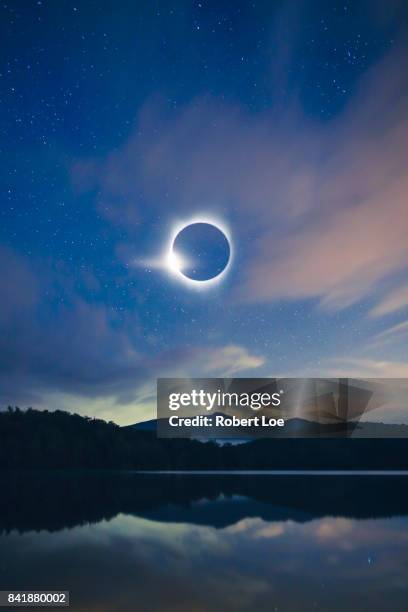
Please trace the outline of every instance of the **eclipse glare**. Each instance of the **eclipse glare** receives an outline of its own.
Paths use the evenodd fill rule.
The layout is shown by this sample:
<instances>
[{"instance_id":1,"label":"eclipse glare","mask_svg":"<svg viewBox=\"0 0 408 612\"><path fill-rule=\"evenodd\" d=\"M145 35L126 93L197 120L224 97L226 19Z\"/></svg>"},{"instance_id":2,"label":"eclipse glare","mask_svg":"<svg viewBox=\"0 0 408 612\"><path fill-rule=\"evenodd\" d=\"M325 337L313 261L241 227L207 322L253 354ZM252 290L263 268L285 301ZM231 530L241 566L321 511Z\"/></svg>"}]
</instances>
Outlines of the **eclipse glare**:
<instances>
[{"instance_id":1,"label":"eclipse glare","mask_svg":"<svg viewBox=\"0 0 408 612\"><path fill-rule=\"evenodd\" d=\"M219 224L204 220L194 220L177 228L172 237L168 259L168 264L172 272L185 282L200 288L220 281L228 269L231 259L231 244L226 230Z\"/></svg>"}]
</instances>

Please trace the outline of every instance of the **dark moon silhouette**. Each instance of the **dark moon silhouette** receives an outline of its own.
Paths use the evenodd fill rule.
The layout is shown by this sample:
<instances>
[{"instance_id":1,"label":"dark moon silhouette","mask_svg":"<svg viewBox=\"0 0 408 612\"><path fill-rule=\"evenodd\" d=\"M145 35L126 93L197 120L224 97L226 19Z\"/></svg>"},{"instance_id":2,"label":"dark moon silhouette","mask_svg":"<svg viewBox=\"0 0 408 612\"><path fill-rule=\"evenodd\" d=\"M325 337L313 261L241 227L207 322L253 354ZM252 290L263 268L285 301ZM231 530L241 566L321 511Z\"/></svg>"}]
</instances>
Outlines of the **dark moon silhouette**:
<instances>
[{"instance_id":1,"label":"dark moon silhouette","mask_svg":"<svg viewBox=\"0 0 408 612\"><path fill-rule=\"evenodd\" d=\"M217 277L227 266L230 256L230 245L226 236L218 227L209 223L200 222L193 223L183 228L177 235L173 244L173 252L185 259L186 263L180 271L183 275L192 280L197 281L205 281Z\"/></svg>"}]
</instances>

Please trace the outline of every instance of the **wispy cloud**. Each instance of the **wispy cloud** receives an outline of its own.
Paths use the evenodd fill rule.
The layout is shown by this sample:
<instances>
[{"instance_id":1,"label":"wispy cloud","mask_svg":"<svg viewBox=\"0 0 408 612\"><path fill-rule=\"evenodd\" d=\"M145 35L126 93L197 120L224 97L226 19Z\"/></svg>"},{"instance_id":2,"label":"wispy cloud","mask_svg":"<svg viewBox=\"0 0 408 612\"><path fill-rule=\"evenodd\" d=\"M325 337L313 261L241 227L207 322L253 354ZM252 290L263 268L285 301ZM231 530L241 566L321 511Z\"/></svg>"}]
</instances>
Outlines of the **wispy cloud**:
<instances>
[{"instance_id":1,"label":"wispy cloud","mask_svg":"<svg viewBox=\"0 0 408 612\"><path fill-rule=\"evenodd\" d=\"M0 284L8 290L9 299L0 301L0 407L9 404L31 405L36 407L65 408L84 414L92 413L107 419L128 423L154 416L156 377L161 376L188 377L206 374L214 376L230 376L259 367L264 363L264 358L253 354L243 345L199 343L193 347L174 346L168 350L146 348L144 333L133 316L122 315L120 321L106 304L89 302L68 283L58 267L50 269L45 262L34 262L16 254L12 249L0 248ZM86 274L84 282L95 290L95 281ZM64 285L63 295L56 293L55 287ZM51 307L58 294L59 304L57 309Z\"/></svg>"},{"instance_id":2,"label":"wispy cloud","mask_svg":"<svg viewBox=\"0 0 408 612\"><path fill-rule=\"evenodd\" d=\"M391 343L395 344L402 341L406 341L406 337L408 333L408 321L404 321L388 328L378 333L373 336L371 341L369 341L365 348L366 351L386 345L388 345Z\"/></svg>"},{"instance_id":3,"label":"wispy cloud","mask_svg":"<svg viewBox=\"0 0 408 612\"><path fill-rule=\"evenodd\" d=\"M112 219L141 222L147 209L150 215L161 209L171 222L173 215L217 210L228 216L237 244L242 247L240 285L235 291L242 300L254 302L282 299L317 298L324 309L339 309L367 296L380 281L404 269L408 258L408 176L406 170L408 155L408 73L402 69L405 49L396 50L366 74L342 113L330 121L318 122L306 117L295 103L256 114L250 114L238 106L229 106L209 98L196 99L182 110L167 113L155 103L146 104L134 133L123 147L102 161L78 163L72 172L76 182L86 188L93 184L100 195L98 206ZM390 303L377 307L377 313L405 300L400 293ZM244 247L249 237L252 248Z\"/></svg>"},{"instance_id":4,"label":"wispy cloud","mask_svg":"<svg viewBox=\"0 0 408 612\"><path fill-rule=\"evenodd\" d=\"M408 362L387 360L377 360L368 358L356 357L339 357L331 360L332 365L327 370L327 375L336 376L341 376L357 378L408 378Z\"/></svg>"},{"instance_id":5,"label":"wispy cloud","mask_svg":"<svg viewBox=\"0 0 408 612\"><path fill-rule=\"evenodd\" d=\"M221 377L228 377L250 370L258 368L265 363L265 358L251 354L245 347L236 345L228 345L223 347L207 352L206 359L204 366L203 371Z\"/></svg>"},{"instance_id":6,"label":"wispy cloud","mask_svg":"<svg viewBox=\"0 0 408 612\"><path fill-rule=\"evenodd\" d=\"M390 314L398 311L408 307L408 285L405 285L396 289L386 296L369 312L372 317L378 317Z\"/></svg>"},{"instance_id":7,"label":"wispy cloud","mask_svg":"<svg viewBox=\"0 0 408 612\"><path fill-rule=\"evenodd\" d=\"M395 325L381 332L375 336L375 339L387 338L388 337L403 333L408 332L408 320L401 323Z\"/></svg>"}]
</instances>

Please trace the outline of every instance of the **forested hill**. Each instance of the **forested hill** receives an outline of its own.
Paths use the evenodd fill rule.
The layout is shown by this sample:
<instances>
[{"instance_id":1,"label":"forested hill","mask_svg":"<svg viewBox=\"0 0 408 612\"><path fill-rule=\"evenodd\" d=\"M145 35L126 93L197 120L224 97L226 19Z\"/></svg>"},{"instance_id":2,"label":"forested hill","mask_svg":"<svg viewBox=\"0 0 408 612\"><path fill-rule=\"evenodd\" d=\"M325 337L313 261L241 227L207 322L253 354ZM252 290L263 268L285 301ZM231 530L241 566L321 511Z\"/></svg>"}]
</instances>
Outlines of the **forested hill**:
<instances>
[{"instance_id":1,"label":"forested hill","mask_svg":"<svg viewBox=\"0 0 408 612\"><path fill-rule=\"evenodd\" d=\"M377 439L262 439L244 444L219 446L214 442L178 439L157 439L155 433L130 427L122 428L113 423L60 411L51 412L47 411L10 409L0 412L0 468L87 469L182 470L216 469L225 470L298 469L383 469L408 470L408 439L401 438Z\"/></svg>"}]
</instances>

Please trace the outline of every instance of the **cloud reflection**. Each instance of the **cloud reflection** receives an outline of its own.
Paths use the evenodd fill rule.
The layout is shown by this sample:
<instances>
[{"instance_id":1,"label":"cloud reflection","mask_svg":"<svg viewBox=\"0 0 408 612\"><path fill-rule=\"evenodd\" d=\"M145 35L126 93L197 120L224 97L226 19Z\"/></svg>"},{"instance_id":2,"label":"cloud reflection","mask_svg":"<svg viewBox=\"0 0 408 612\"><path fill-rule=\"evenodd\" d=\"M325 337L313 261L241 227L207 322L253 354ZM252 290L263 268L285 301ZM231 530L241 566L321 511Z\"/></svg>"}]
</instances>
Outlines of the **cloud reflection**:
<instances>
[{"instance_id":1,"label":"cloud reflection","mask_svg":"<svg viewBox=\"0 0 408 612\"><path fill-rule=\"evenodd\" d=\"M408 534L406 518L363 520L328 517L304 523L289 521L268 522L258 518L246 518L232 526L222 529L185 523L167 523L121 514L111 521L51 534L43 532L20 535L13 533L3 539L2 550L8 560L2 571L2 582L13 588L70 588L73 610L214 610L247 610L251 609L296 611L314 609L339 611L346 609L403 611L407 595L406 576L408 564ZM385 602L392 603L387 609Z\"/></svg>"}]
</instances>

